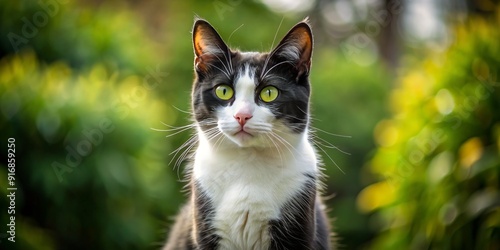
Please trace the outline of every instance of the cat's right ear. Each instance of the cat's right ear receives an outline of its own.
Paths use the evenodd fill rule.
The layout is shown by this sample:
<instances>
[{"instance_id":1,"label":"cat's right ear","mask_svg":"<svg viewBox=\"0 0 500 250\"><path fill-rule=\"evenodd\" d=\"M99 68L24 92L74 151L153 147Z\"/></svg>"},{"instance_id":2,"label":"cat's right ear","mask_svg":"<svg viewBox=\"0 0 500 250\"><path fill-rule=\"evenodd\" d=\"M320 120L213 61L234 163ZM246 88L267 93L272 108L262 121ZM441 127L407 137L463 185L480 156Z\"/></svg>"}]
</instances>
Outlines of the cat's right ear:
<instances>
[{"instance_id":1,"label":"cat's right ear","mask_svg":"<svg viewBox=\"0 0 500 250\"><path fill-rule=\"evenodd\" d=\"M227 46L224 42L220 36L212 26L206 21L202 19L196 19L193 28L193 42L195 57L195 68L198 72L202 72L206 71L214 60L223 60L229 56L230 52Z\"/></svg>"}]
</instances>

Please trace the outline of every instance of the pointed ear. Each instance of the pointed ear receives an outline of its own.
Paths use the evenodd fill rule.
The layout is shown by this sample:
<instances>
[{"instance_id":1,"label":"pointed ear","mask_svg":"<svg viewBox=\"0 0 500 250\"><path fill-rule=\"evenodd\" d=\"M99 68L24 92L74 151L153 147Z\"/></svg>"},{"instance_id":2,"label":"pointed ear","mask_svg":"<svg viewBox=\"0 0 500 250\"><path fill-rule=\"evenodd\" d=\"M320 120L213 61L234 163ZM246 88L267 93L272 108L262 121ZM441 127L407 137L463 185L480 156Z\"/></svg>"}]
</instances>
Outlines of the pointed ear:
<instances>
[{"instance_id":1,"label":"pointed ear","mask_svg":"<svg viewBox=\"0 0 500 250\"><path fill-rule=\"evenodd\" d=\"M206 21L202 19L196 19L193 28L193 42L195 57L195 69L198 70L205 71L213 60L221 60L230 53L229 49L220 36L212 26Z\"/></svg>"},{"instance_id":2,"label":"pointed ear","mask_svg":"<svg viewBox=\"0 0 500 250\"><path fill-rule=\"evenodd\" d=\"M311 59L313 47L313 38L311 29L308 23L308 19L305 20L295 25L285 36L280 42L276 48L271 52L271 56L276 58L278 61L283 60L291 61L294 66L298 71L297 78L304 74L308 75L311 65Z\"/></svg>"}]
</instances>

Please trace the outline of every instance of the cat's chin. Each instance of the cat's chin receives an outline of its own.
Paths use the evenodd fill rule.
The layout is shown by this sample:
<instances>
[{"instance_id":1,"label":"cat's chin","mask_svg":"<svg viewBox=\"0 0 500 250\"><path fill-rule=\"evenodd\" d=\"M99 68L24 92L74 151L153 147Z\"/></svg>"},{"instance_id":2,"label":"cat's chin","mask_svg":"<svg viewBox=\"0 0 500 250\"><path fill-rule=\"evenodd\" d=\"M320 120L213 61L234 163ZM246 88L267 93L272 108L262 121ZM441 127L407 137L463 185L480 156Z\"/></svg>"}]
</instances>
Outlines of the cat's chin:
<instances>
[{"instance_id":1,"label":"cat's chin","mask_svg":"<svg viewBox=\"0 0 500 250\"><path fill-rule=\"evenodd\" d=\"M259 136L245 131L240 131L238 132L230 135L226 134L226 137L231 141L233 145L228 145L231 146L237 146L243 148L247 148L252 147L259 148L264 147L264 143L259 139Z\"/></svg>"},{"instance_id":2,"label":"cat's chin","mask_svg":"<svg viewBox=\"0 0 500 250\"><path fill-rule=\"evenodd\" d=\"M241 131L227 137L239 147L249 147L256 146L254 141L256 140L255 136L249 133L244 131Z\"/></svg>"},{"instance_id":3,"label":"cat's chin","mask_svg":"<svg viewBox=\"0 0 500 250\"><path fill-rule=\"evenodd\" d=\"M251 138L255 137L251 134L243 130L242 130L238 132L233 135L233 137L240 138L243 140L246 140L247 138Z\"/></svg>"}]
</instances>

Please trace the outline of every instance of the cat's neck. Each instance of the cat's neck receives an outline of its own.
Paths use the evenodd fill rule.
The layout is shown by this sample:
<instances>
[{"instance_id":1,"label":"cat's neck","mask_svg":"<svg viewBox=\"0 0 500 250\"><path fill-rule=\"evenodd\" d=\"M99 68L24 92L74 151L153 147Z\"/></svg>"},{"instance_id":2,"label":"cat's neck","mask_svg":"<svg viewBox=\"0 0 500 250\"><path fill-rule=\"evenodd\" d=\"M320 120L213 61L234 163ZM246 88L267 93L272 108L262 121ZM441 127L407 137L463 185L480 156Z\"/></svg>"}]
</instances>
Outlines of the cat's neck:
<instances>
[{"instance_id":1,"label":"cat's neck","mask_svg":"<svg viewBox=\"0 0 500 250\"><path fill-rule=\"evenodd\" d=\"M274 145L268 148L230 147L226 144L221 147L207 139L201 130L198 135L199 142L193 165L192 182L197 190L194 194L194 200L209 200L213 210L213 217L210 217L212 227L217 229L217 234L221 236L219 243L222 249L268 249L272 240L268 234L270 221L279 221L287 207L300 208L300 204L286 205L293 201L299 201L309 204L313 203L316 192L317 162L317 157L305 134L300 134L293 140ZM204 213L200 209L198 213ZM199 218L207 217L203 215Z\"/></svg>"},{"instance_id":2,"label":"cat's neck","mask_svg":"<svg viewBox=\"0 0 500 250\"><path fill-rule=\"evenodd\" d=\"M299 134L291 138L281 138L277 140L269 142L269 147L241 147L234 145L218 143L217 140L208 140L202 131L198 130L198 147L195 153L195 159L193 169L193 175L195 179L204 177L211 178L220 178L220 175L237 174L246 176L249 178L257 177L262 174L269 175L277 174L284 175L298 175L306 173L317 173L317 158L314 150L308 139L307 133Z\"/></svg>"}]
</instances>

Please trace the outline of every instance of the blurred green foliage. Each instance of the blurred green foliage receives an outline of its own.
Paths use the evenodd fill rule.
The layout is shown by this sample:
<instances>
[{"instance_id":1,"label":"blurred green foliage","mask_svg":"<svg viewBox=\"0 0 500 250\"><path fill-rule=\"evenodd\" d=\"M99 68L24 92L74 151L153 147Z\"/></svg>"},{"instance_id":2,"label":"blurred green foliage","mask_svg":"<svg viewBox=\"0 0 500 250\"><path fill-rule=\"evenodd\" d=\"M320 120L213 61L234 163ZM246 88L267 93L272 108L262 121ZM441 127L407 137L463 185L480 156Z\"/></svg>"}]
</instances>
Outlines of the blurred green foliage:
<instances>
[{"instance_id":1,"label":"blurred green foliage","mask_svg":"<svg viewBox=\"0 0 500 250\"><path fill-rule=\"evenodd\" d=\"M169 164L174 157L171 153L190 137L189 132L169 136L168 127L190 124L189 110L193 55L190 32L194 16L198 15L210 21L229 45L242 50L268 51L302 15L272 13L263 3L252 1L161 1L145 4L135 1L39 1L20 0L0 3L0 127L3 144L11 137L16 139L16 221L17 243L11 244L3 237L4 227L0 231L1 249L5 244L11 249L158 249L185 197L182 191L182 169ZM459 244L472 247L495 246L491 238L498 237L498 203L488 202L498 197L498 150L500 127L498 123L498 85L478 90L480 83L495 82L499 64L498 31L483 21L478 20L458 29L459 41L444 55L430 55L420 66L410 63L405 66L394 90L391 76L382 63L358 65L322 36L321 27L315 27L316 40L311 77L313 86L312 109L316 144L325 164L327 200L340 243L349 250L366 246L377 249L436 248L453 248ZM7 196L6 148L2 148L0 167L0 193ZM400 159L409 161L418 156L419 164L399 164ZM36 32L23 31L27 21L35 26ZM8 221L6 211L0 214L1 222ZM1 198L0 208L7 207L7 199ZM13 34L25 39L12 43ZM373 244L368 244L376 234Z\"/></svg>"},{"instance_id":2,"label":"blurred green foliage","mask_svg":"<svg viewBox=\"0 0 500 250\"><path fill-rule=\"evenodd\" d=\"M391 118L381 121L375 129L375 136L379 146L375 155L367 167L379 180L365 188L358 197L359 206L365 211L374 213L372 218L380 232L371 246L376 249L500 249L500 84L498 77L500 70L500 33L498 29L500 21L497 15L493 20L474 18L456 28L456 41L445 53L431 55L416 66L406 68L404 74L398 79L399 86L391 92Z\"/></svg>"},{"instance_id":3,"label":"blurred green foliage","mask_svg":"<svg viewBox=\"0 0 500 250\"><path fill-rule=\"evenodd\" d=\"M16 185L19 189L16 199L18 241L13 249L85 249L94 248L111 249L140 248L150 244L159 238L158 228L164 225L164 213L175 213L177 207L169 199L180 199L181 195L175 190L179 188L176 177L166 165L168 152L171 145L150 129L166 111L164 105L145 92L145 96L134 99L122 98L142 90L142 80L136 76L121 77L108 71L101 65L97 64L88 71L75 74L65 63L56 63L45 66L40 63L33 53L28 52L3 58L0 64L0 82L2 98L2 108L1 129L5 137L16 138ZM0 168L2 196L7 195L7 173L6 168ZM6 221L7 213L1 213L2 221ZM7 207L7 201L2 198L2 207ZM164 122L173 122L165 116ZM147 108L148 112L139 111Z\"/></svg>"},{"instance_id":4,"label":"blurred green foliage","mask_svg":"<svg viewBox=\"0 0 500 250\"><path fill-rule=\"evenodd\" d=\"M4 55L19 52L24 48L33 48L42 61L51 62L63 60L72 67L80 68L92 65L96 62L137 72L154 60L159 58L159 45L144 30L144 25L141 25L141 19L137 14L130 10L120 1L114 1L110 3L104 3L98 8L92 8L67 0L49 0L43 1L22 0L18 1L7 1L0 4L0 13L3 18L0 24L0 32L3 36L0 42L0 55ZM137 46L143 44L148 46Z\"/></svg>"}]
</instances>

